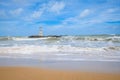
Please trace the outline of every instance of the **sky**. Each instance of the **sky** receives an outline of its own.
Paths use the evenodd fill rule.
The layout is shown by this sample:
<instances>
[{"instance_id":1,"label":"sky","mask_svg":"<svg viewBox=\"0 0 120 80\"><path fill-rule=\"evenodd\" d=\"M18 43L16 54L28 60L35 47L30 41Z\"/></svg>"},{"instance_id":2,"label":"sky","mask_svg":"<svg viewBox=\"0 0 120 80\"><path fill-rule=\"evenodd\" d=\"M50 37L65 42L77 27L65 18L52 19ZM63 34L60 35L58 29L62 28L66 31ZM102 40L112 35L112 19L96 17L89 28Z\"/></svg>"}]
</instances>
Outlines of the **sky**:
<instances>
[{"instance_id":1,"label":"sky","mask_svg":"<svg viewBox=\"0 0 120 80\"><path fill-rule=\"evenodd\" d=\"M39 32L39 27L42 27L43 29L44 35L87 35L106 34L120 34L120 0L0 0L0 36L22 36L37 35Z\"/></svg>"}]
</instances>

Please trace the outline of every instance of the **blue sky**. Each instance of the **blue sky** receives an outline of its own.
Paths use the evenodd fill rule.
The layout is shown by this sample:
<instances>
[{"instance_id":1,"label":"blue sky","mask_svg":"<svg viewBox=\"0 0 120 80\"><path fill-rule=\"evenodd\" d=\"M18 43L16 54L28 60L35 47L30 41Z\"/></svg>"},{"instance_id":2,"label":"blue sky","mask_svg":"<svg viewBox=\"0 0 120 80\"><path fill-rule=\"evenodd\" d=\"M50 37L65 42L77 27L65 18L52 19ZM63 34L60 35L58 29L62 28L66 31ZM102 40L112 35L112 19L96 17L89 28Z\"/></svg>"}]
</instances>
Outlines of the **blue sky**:
<instances>
[{"instance_id":1,"label":"blue sky","mask_svg":"<svg viewBox=\"0 0 120 80\"><path fill-rule=\"evenodd\" d=\"M44 33L44 35L78 35L97 34L120 34L120 0L0 0L0 36L25 36L34 35L38 34L39 30L39 27L43 27Z\"/></svg>"}]
</instances>

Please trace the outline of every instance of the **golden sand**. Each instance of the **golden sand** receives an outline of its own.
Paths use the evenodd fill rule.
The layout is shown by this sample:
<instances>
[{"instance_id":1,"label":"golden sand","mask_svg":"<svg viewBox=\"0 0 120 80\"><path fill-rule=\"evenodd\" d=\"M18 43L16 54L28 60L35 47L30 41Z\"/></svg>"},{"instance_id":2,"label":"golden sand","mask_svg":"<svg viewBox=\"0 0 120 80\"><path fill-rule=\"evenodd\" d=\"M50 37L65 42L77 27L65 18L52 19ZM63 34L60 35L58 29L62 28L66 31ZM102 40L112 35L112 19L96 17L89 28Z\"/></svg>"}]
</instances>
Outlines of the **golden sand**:
<instances>
[{"instance_id":1,"label":"golden sand","mask_svg":"<svg viewBox=\"0 0 120 80\"><path fill-rule=\"evenodd\" d=\"M0 67L0 80L120 80L120 73L113 74L111 73L103 73L87 72L71 71L65 71L55 70L51 70L39 68L23 67Z\"/></svg>"}]
</instances>

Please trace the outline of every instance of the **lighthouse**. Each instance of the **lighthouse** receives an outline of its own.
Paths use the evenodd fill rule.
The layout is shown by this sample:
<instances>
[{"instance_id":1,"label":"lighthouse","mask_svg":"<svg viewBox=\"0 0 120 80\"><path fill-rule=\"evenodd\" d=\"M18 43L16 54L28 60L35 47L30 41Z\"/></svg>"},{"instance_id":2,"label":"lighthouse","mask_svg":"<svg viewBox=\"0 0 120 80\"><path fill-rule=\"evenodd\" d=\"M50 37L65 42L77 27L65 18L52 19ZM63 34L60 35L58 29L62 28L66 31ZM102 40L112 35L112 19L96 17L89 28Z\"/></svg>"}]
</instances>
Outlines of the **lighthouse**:
<instances>
[{"instance_id":1,"label":"lighthouse","mask_svg":"<svg viewBox=\"0 0 120 80\"><path fill-rule=\"evenodd\" d=\"M40 29L39 32L39 36L43 36L43 32L42 27L38 28Z\"/></svg>"},{"instance_id":2,"label":"lighthouse","mask_svg":"<svg viewBox=\"0 0 120 80\"><path fill-rule=\"evenodd\" d=\"M38 35L32 35L27 37L32 38L37 38L50 37L54 37L55 38L60 37L62 36L52 35L45 36L43 35L43 31L42 27L39 27L39 31Z\"/></svg>"}]
</instances>

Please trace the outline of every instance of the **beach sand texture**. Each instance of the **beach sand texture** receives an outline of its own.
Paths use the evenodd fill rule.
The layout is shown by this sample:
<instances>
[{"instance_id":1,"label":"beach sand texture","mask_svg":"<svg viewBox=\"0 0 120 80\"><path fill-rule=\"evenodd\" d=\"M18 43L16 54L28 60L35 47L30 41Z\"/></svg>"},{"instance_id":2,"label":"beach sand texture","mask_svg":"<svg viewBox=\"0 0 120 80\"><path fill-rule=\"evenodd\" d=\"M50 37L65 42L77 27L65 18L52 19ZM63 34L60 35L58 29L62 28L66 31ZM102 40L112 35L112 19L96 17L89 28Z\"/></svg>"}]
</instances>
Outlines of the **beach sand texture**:
<instances>
[{"instance_id":1,"label":"beach sand texture","mask_svg":"<svg viewBox=\"0 0 120 80\"><path fill-rule=\"evenodd\" d=\"M102 73L88 72L72 71L62 70L64 71L60 70L52 70L40 68L26 67L0 67L0 80L120 80L120 73L113 73L115 74L109 73Z\"/></svg>"}]
</instances>

